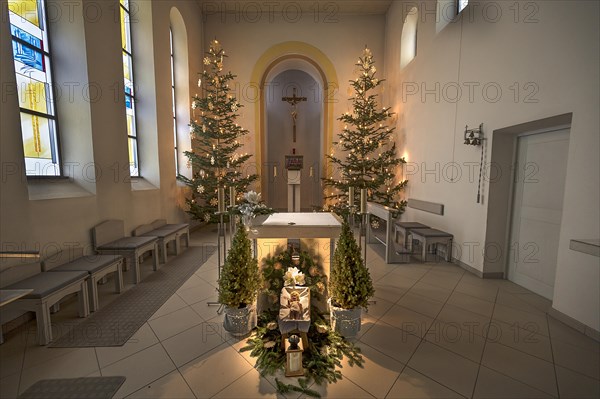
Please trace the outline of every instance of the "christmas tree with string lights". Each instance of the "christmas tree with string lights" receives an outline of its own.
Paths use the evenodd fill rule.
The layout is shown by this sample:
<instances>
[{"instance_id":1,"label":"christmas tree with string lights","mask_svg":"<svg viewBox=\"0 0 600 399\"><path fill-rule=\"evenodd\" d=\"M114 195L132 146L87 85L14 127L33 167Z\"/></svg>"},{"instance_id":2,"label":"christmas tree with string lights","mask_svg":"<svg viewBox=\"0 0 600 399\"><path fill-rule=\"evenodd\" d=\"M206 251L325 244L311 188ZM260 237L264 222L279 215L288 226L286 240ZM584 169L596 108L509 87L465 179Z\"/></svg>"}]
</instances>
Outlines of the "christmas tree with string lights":
<instances>
[{"instance_id":1,"label":"christmas tree with string lights","mask_svg":"<svg viewBox=\"0 0 600 399\"><path fill-rule=\"evenodd\" d=\"M192 103L193 119L190 123L190 132L192 143L192 150L184 153L188 159L188 167L192 167L192 179L180 175L179 178L192 189L192 195L186 199L189 213L196 219L208 222L217 222L219 217L215 215L218 205L218 187L225 187L226 204L230 203L230 186L235 188L236 197L241 197L251 183L258 179L257 174L244 174L243 165L252 156L241 152L243 145L238 140L249 132L237 124L238 110L242 106L231 93L230 82L237 77L230 72L223 73L223 63L226 55L217 39L210 42L210 48L203 61L205 68L198 82L202 92L194 97Z\"/></svg>"},{"instance_id":2,"label":"christmas tree with string lights","mask_svg":"<svg viewBox=\"0 0 600 399\"><path fill-rule=\"evenodd\" d=\"M397 158L394 137L395 127L388 127L389 120L393 115L389 107L378 108L376 90L384 81L375 77L377 72L371 51L366 47L356 65L359 76L350 82L355 94L351 99L353 108L351 113L347 112L337 119L345 125L334 145L338 148L338 157L334 153L334 148L327 157L335 167L335 175L324 179L325 199L329 209L341 215L347 215L349 202L348 193L349 187L354 187L355 195L354 204L360 204L360 190L366 187L369 201L385 205L393 209L396 217L402 213L406 205L406 201L400 199L400 193L406 185L408 181L396 179L397 168L406 162L404 158Z\"/></svg>"}]
</instances>

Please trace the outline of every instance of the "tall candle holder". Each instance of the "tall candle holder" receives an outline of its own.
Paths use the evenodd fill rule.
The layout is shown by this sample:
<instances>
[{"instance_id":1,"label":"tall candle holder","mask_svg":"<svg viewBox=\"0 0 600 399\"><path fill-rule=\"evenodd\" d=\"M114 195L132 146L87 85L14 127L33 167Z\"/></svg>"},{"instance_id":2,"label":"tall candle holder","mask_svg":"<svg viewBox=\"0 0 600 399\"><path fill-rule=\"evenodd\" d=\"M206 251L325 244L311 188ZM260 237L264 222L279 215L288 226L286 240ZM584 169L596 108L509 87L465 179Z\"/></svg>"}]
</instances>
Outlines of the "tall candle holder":
<instances>
[{"instance_id":1,"label":"tall candle holder","mask_svg":"<svg viewBox=\"0 0 600 399\"><path fill-rule=\"evenodd\" d=\"M356 208L354 204L355 196L355 188L351 185L348 189L348 201L349 211L348 222L354 232L355 223L354 216L356 209Z\"/></svg>"},{"instance_id":2,"label":"tall candle holder","mask_svg":"<svg viewBox=\"0 0 600 399\"><path fill-rule=\"evenodd\" d=\"M360 195L360 219L359 242L359 247L363 246L362 245L363 237L364 236L363 258L366 265L367 253L367 240L366 233L368 218L368 209L367 202L368 194L366 188L361 188Z\"/></svg>"},{"instance_id":3,"label":"tall candle holder","mask_svg":"<svg viewBox=\"0 0 600 399\"><path fill-rule=\"evenodd\" d=\"M226 228L224 220L224 216L227 212L226 207L227 209L225 198L225 187L219 186L217 190L217 210L216 215L219 215L217 248L218 256L218 280L220 280L221 275L221 271L227 256L226 233ZM219 306L217 313L221 314L224 308L223 304L222 304L217 301L210 301L206 303L209 306Z\"/></svg>"}]
</instances>

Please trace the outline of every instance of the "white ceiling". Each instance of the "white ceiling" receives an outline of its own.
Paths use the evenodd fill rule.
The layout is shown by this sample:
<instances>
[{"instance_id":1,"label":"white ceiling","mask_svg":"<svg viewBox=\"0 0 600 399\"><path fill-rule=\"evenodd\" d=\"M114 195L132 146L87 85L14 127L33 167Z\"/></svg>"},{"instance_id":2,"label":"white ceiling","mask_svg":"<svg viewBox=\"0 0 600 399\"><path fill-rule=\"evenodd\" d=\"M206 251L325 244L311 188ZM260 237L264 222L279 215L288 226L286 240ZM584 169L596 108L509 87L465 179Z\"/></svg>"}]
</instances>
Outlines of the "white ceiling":
<instances>
[{"instance_id":1,"label":"white ceiling","mask_svg":"<svg viewBox=\"0 0 600 399\"><path fill-rule=\"evenodd\" d=\"M229 0L198 0L202 8L208 10L212 13L217 12L234 13L246 10L255 13L257 6L261 7L261 12L267 12L272 11L280 13L288 7L290 12L296 11L299 7L303 14L311 14L318 10L321 14L335 16L336 13L343 14L366 15L381 15L386 14L393 0L299 0L289 1L285 0L255 1Z\"/></svg>"}]
</instances>

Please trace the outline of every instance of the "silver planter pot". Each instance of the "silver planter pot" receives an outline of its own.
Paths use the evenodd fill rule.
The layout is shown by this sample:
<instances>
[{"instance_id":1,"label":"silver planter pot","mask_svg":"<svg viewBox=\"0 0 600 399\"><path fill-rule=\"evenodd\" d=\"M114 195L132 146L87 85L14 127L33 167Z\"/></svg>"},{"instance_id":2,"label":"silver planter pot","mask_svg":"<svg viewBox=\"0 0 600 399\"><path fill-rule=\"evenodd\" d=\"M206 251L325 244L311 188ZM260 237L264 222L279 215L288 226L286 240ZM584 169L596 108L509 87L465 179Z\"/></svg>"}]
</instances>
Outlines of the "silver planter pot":
<instances>
[{"instance_id":1,"label":"silver planter pot","mask_svg":"<svg viewBox=\"0 0 600 399\"><path fill-rule=\"evenodd\" d=\"M232 308L225 306L224 311L224 317L223 326L225 330L234 336L243 336L248 334L257 324L257 318L256 309L254 305L241 308Z\"/></svg>"},{"instance_id":2,"label":"silver planter pot","mask_svg":"<svg viewBox=\"0 0 600 399\"><path fill-rule=\"evenodd\" d=\"M332 329L347 338L351 338L357 336L361 328L361 309L360 307L352 309L345 309L336 307L330 304L330 320Z\"/></svg>"}]
</instances>

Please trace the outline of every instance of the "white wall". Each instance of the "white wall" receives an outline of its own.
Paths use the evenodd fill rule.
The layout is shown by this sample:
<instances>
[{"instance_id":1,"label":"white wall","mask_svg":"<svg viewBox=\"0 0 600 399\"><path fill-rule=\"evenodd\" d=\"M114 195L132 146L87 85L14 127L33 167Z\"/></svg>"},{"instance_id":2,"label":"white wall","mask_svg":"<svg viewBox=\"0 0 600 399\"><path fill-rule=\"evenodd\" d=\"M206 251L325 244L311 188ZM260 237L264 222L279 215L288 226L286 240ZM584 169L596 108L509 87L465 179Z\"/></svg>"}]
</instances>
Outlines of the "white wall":
<instances>
[{"instance_id":1,"label":"white wall","mask_svg":"<svg viewBox=\"0 0 600 399\"><path fill-rule=\"evenodd\" d=\"M597 258L583 256L568 249L571 238L596 238L600 237L599 147L599 52L598 3L585 1L552 1L521 3L489 1L472 2L458 21L449 24L436 35L435 1L419 1L418 46L416 58L401 71L399 65L400 37L406 13L416 2L395 1L388 12L386 28L386 77L388 81L388 99L399 113L398 134L409 163L407 196L446 204L445 216L437 216L409 209L403 218L423 222L453 233L458 246L457 255L460 261L484 273L503 270L485 270L483 248L486 241L487 199L488 183L483 184L484 204L476 204L477 176L470 182L469 163L479 164L480 149L462 144L465 125L475 127L484 122L485 135L490 138L493 130L569 112L573 113L568 160L567 178L553 307L595 329L600 331L600 269ZM460 164L462 176L453 175L452 162ZM486 161L491 158L491 140L487 141ZM457 100L457 86L463 95Z\"/></svg>"},{"instance_id":2,"label":"white wall","mask_svg":"<svg viewBox=\"0 0 600 399\"><path fill-rule=\"evenodd\" d=\"M74 99L58 105L59 125L65 161L78 162L72 170L73 179L61 182L51 181L36 184L25 177L17 97L13 87L15 81L5 1L0 19L1 63L1 81L5 98L0 103L0 154L2 167L0 225L0 238L2 249L40 249L46 253L71 245L80 245L91 251L91 227L111 217L125 220L126 234L139 225L160 218L167 218L171 223L187 219L183 207L184 190L175 180L169 61L169 10L175 4L184 17L188 33L190 82L197 83L196 73L201 64L202 24L199 7L195 2L181 1L142 2L135 10L132 25L134 40L143 62L136 64L136 82L144 99L140 104L139 125L140 143L143 147L142 173L152 185L149 190L134 190L128 178L128 162L123 95L114 86L123 82L120 30L115 14L119 1L65 3L51 0L55 17L50 21L51 39L56 36L53 49L57 80L59 84L69 81L75 84ZM103 93L93 101L86 100L87 93L82 88L91 83ZM54 195L56 199L33 199L33 193L39 193L38 198ZM61 34L76 35L67 41Z\"/></svg>"}]
</instances>

